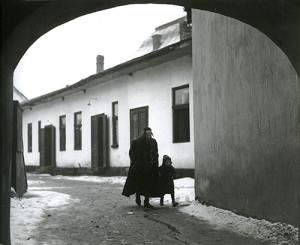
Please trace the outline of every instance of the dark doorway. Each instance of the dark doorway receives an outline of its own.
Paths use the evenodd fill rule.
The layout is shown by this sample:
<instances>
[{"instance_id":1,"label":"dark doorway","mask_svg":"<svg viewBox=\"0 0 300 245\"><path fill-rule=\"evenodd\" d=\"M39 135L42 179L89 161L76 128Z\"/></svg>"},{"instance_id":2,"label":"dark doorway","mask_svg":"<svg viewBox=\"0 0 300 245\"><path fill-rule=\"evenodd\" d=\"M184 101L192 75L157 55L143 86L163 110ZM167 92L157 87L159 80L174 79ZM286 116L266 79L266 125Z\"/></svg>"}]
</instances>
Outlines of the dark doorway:
<instances>
[{"instance_id":1,"label":"dark doorway","mask_svg":"<svg viewBox=\"0 0 300 245\"><path fill-rule=\"evenodd\" d=\"M14 101L13 106L13 142L12 153L13 151L12 160L12 170L11 174L12 178L11 183L12 186L16 192L18 197L21 197L27 190L27 181L25 167L24 157L23 150L22 127L22 109L19 102L18 101Z\"/></svg>"},{"instance_id":2,"label":"dark doorway","mask_svg":"<svg viewBox=\"0 0 300 245\"><path fill-rule=\"evenodd\" d=\"M56 167L56 146L55 127L52 125L48 125L41 129L41 144L40 159L40 163L41 171L44 172L48 172L52 170Z\"/></svg>"},{"instance_id":3,"label":"dark doorway","mask_svg":"<svg viewBox=\"0 0 300 245\"><path fill-rule=\"evenodd\" d=\"M131 141L137 138L143 134L143 132L144 128L148 126L148 106L144 106L146 107L142 107L131 109L130 112L130 141Z\"/></svg>"},{"instance_id":4,"label":"dark doorway","mask_svg":"<svg viewBox=\"0 0 300 245\"><path fill-rule=\"evenodd\" d=\"M93 172L96 173L101 173L101 169L102 170L109 167L108 152L108 120L107 115L103 114L98 114L100 115L95 115L91 117L91 167Z\"/></svg>"}]
</instances>

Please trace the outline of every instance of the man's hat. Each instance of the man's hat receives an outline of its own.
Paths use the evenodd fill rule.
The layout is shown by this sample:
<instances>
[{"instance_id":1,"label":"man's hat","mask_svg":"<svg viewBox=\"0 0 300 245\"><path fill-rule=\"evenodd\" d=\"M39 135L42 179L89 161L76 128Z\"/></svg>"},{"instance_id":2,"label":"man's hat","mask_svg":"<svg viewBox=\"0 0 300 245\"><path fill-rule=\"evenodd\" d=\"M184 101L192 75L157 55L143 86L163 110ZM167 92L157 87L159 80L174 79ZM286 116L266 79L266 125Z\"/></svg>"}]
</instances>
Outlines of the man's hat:
<instances>
[{"instance_id":1,"label":"man's hat","mask_svg":"<svg viewBox=\"0 0 300 245\"><path fill-rule=\"evenodd\" d=\"M144 130L145 133L147 130L153 131L152 130L150 127L145 127Z\"/></svg>"}]
</instances>

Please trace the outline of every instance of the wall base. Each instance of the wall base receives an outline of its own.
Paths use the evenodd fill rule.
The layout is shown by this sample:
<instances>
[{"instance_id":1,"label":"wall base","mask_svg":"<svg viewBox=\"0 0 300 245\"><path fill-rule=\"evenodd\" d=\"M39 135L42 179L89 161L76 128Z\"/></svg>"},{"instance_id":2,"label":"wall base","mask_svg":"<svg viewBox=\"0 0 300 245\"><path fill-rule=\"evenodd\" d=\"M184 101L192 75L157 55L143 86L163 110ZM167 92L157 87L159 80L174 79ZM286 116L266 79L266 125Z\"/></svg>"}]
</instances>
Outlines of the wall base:
<instances>
[{"instance_id":1,"label":"wall base","mask_svg":"<svg viewBox=\"0 0 300 245\"><path fill-rule=\"evenodd\" d=\"M26 172L29 173L48 173L52 175L63 175L72 176L87 175L108 176L127 176L128 171L128 167L113 167L105 169L103 169L97 173L93 172L91 168L66 168L58 167L50 169L44 169L39 166L26 166ZM194 169L176 169L176 178L180 178L189 177L194 178Z\"/></svg>"}]
</instances>

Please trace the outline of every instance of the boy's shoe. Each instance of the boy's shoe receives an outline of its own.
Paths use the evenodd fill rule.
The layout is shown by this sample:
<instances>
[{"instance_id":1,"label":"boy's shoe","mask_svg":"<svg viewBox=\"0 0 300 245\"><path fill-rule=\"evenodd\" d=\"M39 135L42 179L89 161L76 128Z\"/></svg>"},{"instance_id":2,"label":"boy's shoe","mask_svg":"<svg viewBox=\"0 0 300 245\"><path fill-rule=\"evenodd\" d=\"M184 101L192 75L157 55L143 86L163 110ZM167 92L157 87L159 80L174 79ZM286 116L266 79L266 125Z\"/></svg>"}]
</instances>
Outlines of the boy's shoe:
<instances>
[{"instance_id":1,"label":"boy's shoe","mask_svg":"<svg viewBox=\"0 0 300 245\"><path fill-rule=\"evenodd\" d=\"M178 206L180 204L177 202L173 202L172 205L174 207Z\"/></svg>"}]
</instances>

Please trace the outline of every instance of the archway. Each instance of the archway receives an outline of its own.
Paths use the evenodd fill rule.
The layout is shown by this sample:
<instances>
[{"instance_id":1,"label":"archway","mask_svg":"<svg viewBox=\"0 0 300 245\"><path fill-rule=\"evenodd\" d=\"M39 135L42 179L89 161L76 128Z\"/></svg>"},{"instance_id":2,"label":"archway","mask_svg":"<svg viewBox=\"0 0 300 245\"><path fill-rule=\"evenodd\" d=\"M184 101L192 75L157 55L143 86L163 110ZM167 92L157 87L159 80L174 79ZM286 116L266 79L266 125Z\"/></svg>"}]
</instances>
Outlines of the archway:
<instances>
[{"instance_id":1,"label":"archway","mask_svg":"<svg viewBox=\"0 0 300 245\"><path fill-rule=\"evenodd\" d=\"M100 2L95 0L83 1L79 1L60 0L62 1L38 2L31 1L7 3L1 7L6 10L3 14L4 23L9 23L1 34L4 41L1 51L1 84L0 88L1 94L1 137L0 141L1 149L1 187L2 185L1 194L1 210L1 227L6 227L9 214L6 207L9 207L8 188L11 156L11 131L9 129L11 124L12 92L12 74L15 67L21 57L29 46L40 36L56 26L81 15L104 9L127 4L136 3L166 3L173 4L205 10L218 13L232 17L253 26L271 38L286 54L299 74L300 69L299 62L300 58L298 45L300 41L300 34L298 30L300 18L299 11L299 4L295 1L284 2L280 1L265 1L264 5L259 1L249 3L248 1L238 2L233 0L229 1L191 1L187 2L178 0L170 1L123 1L119 0L107 2ZM1 229L1 238L4 242L9 240L7 230Z\"/></svg>"}]
</instances>

